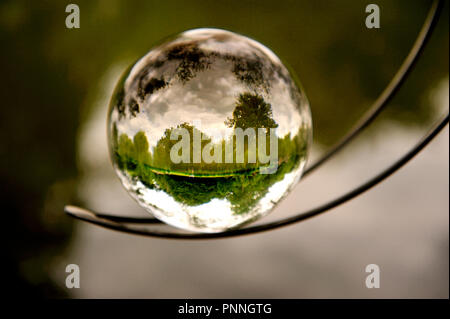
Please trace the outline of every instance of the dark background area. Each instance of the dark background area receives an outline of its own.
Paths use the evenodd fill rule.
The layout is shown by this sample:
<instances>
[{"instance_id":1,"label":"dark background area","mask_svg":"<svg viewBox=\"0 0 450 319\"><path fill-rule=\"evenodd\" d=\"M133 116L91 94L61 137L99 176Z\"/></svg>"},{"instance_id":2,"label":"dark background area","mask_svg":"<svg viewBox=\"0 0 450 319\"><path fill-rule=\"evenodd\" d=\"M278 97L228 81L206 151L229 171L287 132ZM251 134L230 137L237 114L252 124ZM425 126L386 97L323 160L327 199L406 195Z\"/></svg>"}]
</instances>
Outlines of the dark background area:
<instances>
[{"instance_id":1,"label":"dark background area","mask_svg":"<svg viewBox=\"0 0 450 319\"><path fill-rule=\"evenodd\" d=\"M368 29L364 26L366 1L162 1L77 1L81 14L81 29L65 28L65 1L0 1L0 98L0 133L2 140L0 151L0 194L6 243L3 258L7 271L5 276L9 294L33 297L61 297L67 294L53 282L49 265L54 258L69 249L75 232L74 221L63 214L63 206L68 203L84 205L77 192L81 171L77 160L79 129L93 111L96 97L107 72L114 65L125 66L143 55L159 40L169 35L197 27L217 27L237 32L256 39L273 50L296 72L310 101L313 118L315 147L319 150L325 149L339 139L366 110L391 79L410 49L420 29L430 5L429 1L375 1L381 7L381 29ZM448 1L446 1L440 20L426 50L407 82L378 122L394 122L401 127L426 128L439 114L430 105L429 92L448 76Z\"/></svg>"}]
</instances>

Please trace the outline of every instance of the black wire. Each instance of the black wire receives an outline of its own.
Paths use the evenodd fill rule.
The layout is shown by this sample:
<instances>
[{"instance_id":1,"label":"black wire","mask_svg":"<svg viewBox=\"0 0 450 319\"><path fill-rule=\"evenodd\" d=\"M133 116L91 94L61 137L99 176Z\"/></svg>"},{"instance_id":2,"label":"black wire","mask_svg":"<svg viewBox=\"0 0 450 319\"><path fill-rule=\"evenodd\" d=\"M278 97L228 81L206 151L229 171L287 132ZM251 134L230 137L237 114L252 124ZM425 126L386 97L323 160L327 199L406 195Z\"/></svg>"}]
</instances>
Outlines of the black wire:
<instances>
[{"instance_id":1,"label":"black wire","mask_svg":"<svg viewBox=\"0 0 450 319\"><path fill-rule=\"evenodd\" d=\"M437 22L437 18L442 8L443 4L442 0L435 0L431 6L421 30L412 48L397 72L388 85L369 109L352 129L338 142L334 145L319 159L305 169L303 176L304 177L313 171L332 157L351 141L379 115L401 86L422 52Z\"/></svg>"},{"instance_id":2,"label":"black wire","mask_svg":"<svg viewBox=\"0 0 450 319\"><path fill-rule=\"evenodd\" d=\"M409 152L391 166L370 180L351 191L325 204L303 213L269 223L218 233L181 233L158 231L124 225L123 223L134 223L157 224L162 222L154 218L143 218L116 216L96 213L91 211L72 206L65 206L65 212L74 217L100 226L128 233L156 237L186 239L204 239L221 238L248 234L270 230L295 223L317 215L335 207L359 195L382 181L404 165L431 141L448 122L448 115ZM422 51L435 25L442 6L442 0L435 0L432 5L422 28L409 54L392 80L366 113L350 132L329 150L326 154L305 170L304 175L308 174L332 157L368 126L384 108L398 90Z\"/></svg>"},{"instance_id":3,"label":"black wire","mask_svg":"<svg viewBox=\"0 0 450 319\"><path fill-rule=\"evenodd\" d=\"M92 212L69 206L64 209L67 213L79 219L108 228L133 234L157 237L180 239L209 239L222 238L250 234L270 230L299 222L318 215L331 209L359 195L378 184L399 169L423 149L448 123L449 119L448 113L416 146L396 162L374 177L351 191L325 204L300 214L273 222L219 233L181 233L150 231L147 229L128 226L106 219L100 218Z\"/></svg>"}]
</instances>

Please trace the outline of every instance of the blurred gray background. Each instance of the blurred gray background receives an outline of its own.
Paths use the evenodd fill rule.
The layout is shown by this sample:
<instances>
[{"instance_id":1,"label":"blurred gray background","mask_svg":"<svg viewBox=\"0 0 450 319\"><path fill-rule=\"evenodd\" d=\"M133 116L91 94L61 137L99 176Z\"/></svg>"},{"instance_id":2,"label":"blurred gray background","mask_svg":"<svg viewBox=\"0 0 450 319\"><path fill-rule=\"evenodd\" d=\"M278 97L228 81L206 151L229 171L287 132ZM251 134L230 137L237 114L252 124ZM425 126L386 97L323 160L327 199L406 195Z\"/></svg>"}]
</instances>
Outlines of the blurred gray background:
<instances>
[{"instance_id":1,"label":"blurred gray background","mask_svg":"<svg viewBox=\"0 0 450 319\"><path fill-rule=\"evenodd\" d=\"M103 229L73 220L63 214L63 205L71 203L104 212L143 216L147 214L125 193L109 162L106 140L106 111L112 90L119 76L128 65L148 51L154 43L171 34L198 27L218 27L247 35L268 46L292 68L302 83L311 104L314 130L314 144L311 159L316 158L343 135L366 110L392 77L411 47L425 18L430 1L375 1L381 7L381 28L368 30L364 25L366 1L120 1L76 1L81 10L81 29L65 29L65 3L58 1L0 1L1 80L0 93L2 100L0 128L3 139L0 160L1 193L8 244L5 251L9 276L6 280L12 295L42 297L124 298L448 298L449 294L449 227L448 128L411 162L388 180L354 200L317 218L271 232L224 240L182 241L135 237ZM423 55L400 92L377 121L337 157L300 182L293 192L264 221L269 221L307 209L340 195L373 175L406 152L448 108L448 5L446 1L440 21ZM81 271L81 288L70 290L65 287L65 266L70 263L79 264ZM372 290L365 287L365 265L377 263L381 270L381 288Z\"/></svg>"}]
</instances>

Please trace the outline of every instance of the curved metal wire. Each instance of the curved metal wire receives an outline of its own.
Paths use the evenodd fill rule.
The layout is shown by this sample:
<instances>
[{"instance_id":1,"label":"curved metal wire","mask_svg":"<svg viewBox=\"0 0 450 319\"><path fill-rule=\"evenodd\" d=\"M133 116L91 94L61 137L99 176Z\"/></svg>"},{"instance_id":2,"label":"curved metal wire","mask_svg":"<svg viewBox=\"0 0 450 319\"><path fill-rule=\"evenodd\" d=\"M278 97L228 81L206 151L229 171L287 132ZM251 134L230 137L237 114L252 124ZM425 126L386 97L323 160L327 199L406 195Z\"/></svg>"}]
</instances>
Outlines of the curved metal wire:
<instances>
[{"instance_id":1,"label":"curved metal wire","mask_svg":"<svg viewBox=\"0 0 450 319\"><path fill-rule=\"evenodd\" d=\"M388 85L379 96L369 109L343 138L328 150L322 157L306 168L303 174L303 177L307 175L323 164L338 152L352 140L378 116L399 89L414 65L418 59L424 48L438 19L438 16L443 5L443 0L439 1L435 0L432 4L424 23L420 31L412 48L400 67Z\"/></svg>"},{"instance_id":2,"label":"curved metal wire","mask_svg":"<svg viewBox=\"0 0 450 319\"><path fill-rule=\"evenodd\" d=\"M377 175L351 191L325 204L297 215L269 223L250 227L232 230L220 233L179 233L159 231L151 231L144 228L127 225L123 223L124 221L137 223L142 222L142 219L125 218L121 217L117 218L96 213L78 207L70 206L65 206L65 212L74 217L100 226L132 234L166 238L189 239L208 239L229 237L250 234L270 230L302 221L320 214L333 208L361 194L381 182L399 169L423 149L448 123L449 119L448 113L414 148L393 164Z\"/></svg>"},{"instance_id":3,"label":"curved metal wire","mask_svg":"<svg viewBox=\"0 0 450 319\"><path fill-rule=\"evenodd\" d=\"M169 231L151 230L147 228L132 226L126 224L152 224L160 226L161 222L154 218L144 218L113 216L94 212L74 206L66 206L64 210L68 214L78 219L85 221L107 228L132 234L156 237L184 239L204 239L221 238L255 233L270 230L295 223L320 214L341 204L359 195L382 181L404 165L431 141L448 122L448 114L443 120L439 122L433 130L422 139L414 148L395 163L373 178L351 191L325 204L305 212L273 222L228 231L220 233L203 233L175 232L173 228ZM366 113L350 131L323 156L305 170L304 175L308 174L331 158L368 126L385 107L398 90L420 55L435 25L442 6L442 0L435 0L432 5L420 32L411 50L392 80Z\"/></svg>"}]
</instances>

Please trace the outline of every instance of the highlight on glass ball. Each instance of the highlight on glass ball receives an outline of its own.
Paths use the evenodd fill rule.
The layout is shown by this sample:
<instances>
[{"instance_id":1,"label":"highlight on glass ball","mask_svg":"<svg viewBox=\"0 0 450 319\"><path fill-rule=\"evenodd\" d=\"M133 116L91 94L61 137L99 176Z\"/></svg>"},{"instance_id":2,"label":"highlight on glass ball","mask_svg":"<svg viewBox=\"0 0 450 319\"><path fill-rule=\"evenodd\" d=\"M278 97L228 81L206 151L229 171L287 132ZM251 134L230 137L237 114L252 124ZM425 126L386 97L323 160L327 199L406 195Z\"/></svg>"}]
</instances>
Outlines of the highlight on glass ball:
<instances>
[{"instance_id":1,"label":"highlight on glass ball","mask_svg":"<svg viewBox=\"0 0 450 319\"><path fill-rule=\"evenodd\" d=\"M108 117L108 133L110 152L115 170L125 188L138 203L157 218L170 225L195 232L221 232L241 227L269 213L280 200L285 197L301 177L307 158L312 136L311 114L306 96L289 71L270 49L250 38L231 32L218 29L196 29L184 32L156 46L127 70L119 81L111 99Z\"/></svg>"}]
</instances>

